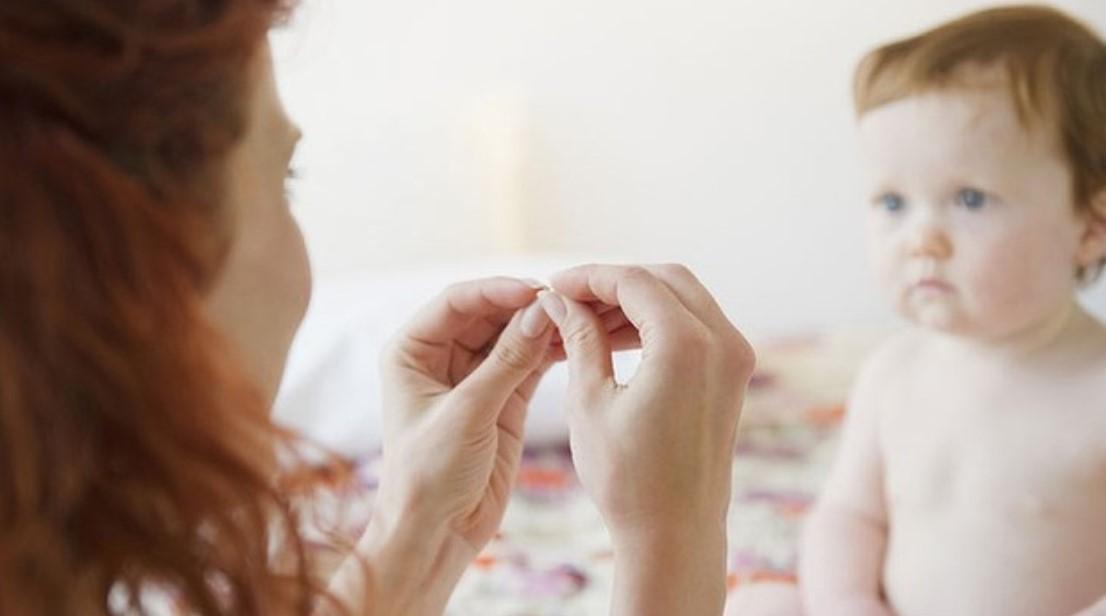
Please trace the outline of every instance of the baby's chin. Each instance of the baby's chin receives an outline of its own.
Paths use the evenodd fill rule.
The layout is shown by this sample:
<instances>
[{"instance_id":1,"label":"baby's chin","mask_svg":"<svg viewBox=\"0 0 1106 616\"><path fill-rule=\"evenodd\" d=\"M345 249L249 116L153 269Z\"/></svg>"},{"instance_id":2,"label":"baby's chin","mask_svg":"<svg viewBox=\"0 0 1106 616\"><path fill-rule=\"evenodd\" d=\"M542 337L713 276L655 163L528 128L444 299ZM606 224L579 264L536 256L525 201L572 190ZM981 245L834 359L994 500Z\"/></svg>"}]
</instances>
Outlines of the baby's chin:
<instances>
[{"instance_id":1,"label":"baby's chin","mask_svg":"<svg viewBox=\"0 0 1106 616\"><path fill-rule=\"evenodd\" d=\"M947 305L930 305L918 306L900 306L899 312L900 316L913 325L922 330L947 335L962 337L986 337L989 333L983 325Z\"/></svg>"},{"instance_id":2,"label":"baby's chin","mask_svg":"<svg viewBox=\"0 0 1106 616\"><path fill-rule=\"evenodd\" d=\"M1005 322L998 318L966 314L959 311L925 309L927 310L914 310L900 311L900 315L919 330L923 332L948 336L983 344L997 343L1017 334L1023 328L1015 323Z\"/></svg>"}]
</instances>

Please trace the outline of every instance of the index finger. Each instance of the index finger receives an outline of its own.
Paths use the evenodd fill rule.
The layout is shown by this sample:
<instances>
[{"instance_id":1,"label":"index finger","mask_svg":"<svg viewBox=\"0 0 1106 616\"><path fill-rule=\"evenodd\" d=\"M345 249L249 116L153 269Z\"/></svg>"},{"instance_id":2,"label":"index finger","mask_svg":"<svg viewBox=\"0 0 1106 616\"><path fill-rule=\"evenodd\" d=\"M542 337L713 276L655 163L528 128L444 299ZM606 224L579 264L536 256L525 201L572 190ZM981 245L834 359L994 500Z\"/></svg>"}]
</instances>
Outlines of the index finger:
<instances>
[{"instance_id":1,"label":"index finger","mask_svg":"<svg viewBox=\"0 0 1106 616\"><path fill-rule=\"evenodd\" d=\"M695 315L700 321L716 330L732 326L724 312L710 293L687 267L674 264L640 266L666 285L689 312ZM586 265L565 270L554 275L552 284L556 290L578 301L602 301L598 296L596 286L591 282L597 277L593 274L598 270L620 266L600 265Z\"/></svg>"},{"instance_id":2,"label":"index finger","mask_svg":"<svg viewBox=\"0 0 1106 616\"><path fill-rule=\"evenodd\" d=\"M487 317L515 311L533 302L540 287L523 280L506 277L493 277L458 283L450 286L420 310L403 329L403 335L427 344L441 344L450 343L462 336L477 321Z\"/></svg>"},{"instance_id":3,"label":"index finger","mask_svg":"<svg viewBox=\"0 0 1106 616\"><path fill-rule=\"evenodd\" d=\"M651 341L662 342L669 334L676 336L686 331L689 325L703 325L664 282L644 268L635 266L599 265L586 265L563 271L553 276L552 283L554 290L574 300L584 302L597 301L620 308L625 317L641 333L642 343L648 346Z\"/></svg>"}]
</instances>

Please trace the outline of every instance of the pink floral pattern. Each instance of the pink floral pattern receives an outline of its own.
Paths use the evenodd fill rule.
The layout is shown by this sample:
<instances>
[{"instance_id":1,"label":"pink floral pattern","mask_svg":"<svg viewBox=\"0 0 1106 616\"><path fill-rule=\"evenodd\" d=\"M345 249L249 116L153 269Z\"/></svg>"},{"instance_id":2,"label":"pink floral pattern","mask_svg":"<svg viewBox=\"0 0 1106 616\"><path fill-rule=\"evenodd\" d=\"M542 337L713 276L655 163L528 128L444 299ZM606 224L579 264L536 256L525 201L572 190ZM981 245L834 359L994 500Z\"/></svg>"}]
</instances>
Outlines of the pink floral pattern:
<instances>
[{"instance_id":1,"label":"pink floral pattern","mask_svg":"<svg viewBox=\"0 0 1106 616\"><path fill-rule=\"evenodd\" d=\"M751 384L734 457L733 498L729 520L729 588L760 581L793 581L796 567L796 538L803 516L813 501L832 456L850 382L862 355L871 346L872 336L851 335L793 338L759 346L760 367ZM527 451L501 532L474 562L458 588L447 612L451 616L586 616L606 613L612 573L611 545L602 521L576 481L569 449L566 445ZM338 523L343 533L354 539L367 522L377 481L377 456L356 460L338 498L345 503Z\"/></svg>"}]
</instances>

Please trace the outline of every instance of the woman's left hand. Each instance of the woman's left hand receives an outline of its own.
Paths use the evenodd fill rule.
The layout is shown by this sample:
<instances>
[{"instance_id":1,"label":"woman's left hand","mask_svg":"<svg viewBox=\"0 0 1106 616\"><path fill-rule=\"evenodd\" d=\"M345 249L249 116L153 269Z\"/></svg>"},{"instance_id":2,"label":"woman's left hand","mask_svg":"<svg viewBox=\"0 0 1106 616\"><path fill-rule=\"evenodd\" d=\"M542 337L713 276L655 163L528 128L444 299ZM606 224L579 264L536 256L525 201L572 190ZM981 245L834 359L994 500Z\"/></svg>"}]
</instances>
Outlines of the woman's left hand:
<instances>
[{"instance_id":1,"label":"woman's left hand","mask_svg":"<svg viewBox=\"0 0 1106 616\"><path fill-rule=\"evenodd\" d=\"M391 601L405 595L397 585L416 584L415 604L393 605L376 613L440 613L456 580L467 565L496 533L507 505L523 449L523 424L529 400L548 366L553 329L546 314L535 300L539 285L508 278L493 278L452 285L416 315L392 342L382 361L384 439L382 479L372 524L363 541L373 572L376 598Z\"/></svg>"}]
</instances>

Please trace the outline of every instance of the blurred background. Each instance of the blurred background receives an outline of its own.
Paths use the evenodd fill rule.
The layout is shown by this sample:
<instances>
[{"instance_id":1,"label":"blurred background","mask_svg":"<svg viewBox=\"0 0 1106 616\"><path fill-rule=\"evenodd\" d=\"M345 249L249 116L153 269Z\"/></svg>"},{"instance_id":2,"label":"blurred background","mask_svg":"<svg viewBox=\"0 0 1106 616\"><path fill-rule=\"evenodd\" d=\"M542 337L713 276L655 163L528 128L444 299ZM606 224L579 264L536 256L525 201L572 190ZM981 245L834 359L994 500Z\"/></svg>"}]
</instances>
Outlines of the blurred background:
<instances>
[{"instance_id":1,"label":"blurred background","mask_svg":"<svg viewBox=\"0 0 1106 616\"><path fill-rule=\"evenodd\" d=\"M992 3L972 0L795 0L787 2L700 0L691 3L654 0L410 0L402 2L304 0L291 23L274 37L278 76L287 106L307 134L295 163L301 175L293 197L320 282L385 274L394 278L444 267L451 273L531 270L541 264L593 259L684 262L693 268L719 296L739 327L763 335L894 322L870 281L865 262L850 86L853 67L866 49ZM1106 32L1106 1L1062 0L1052 3ZM1106 314L1106 284L1087 292L1084 299L1098 314Z\"/></svg>"},{"instance_id":2,"label":"blurred background","mask_svg":"<svg viewBox=\"0 0 1106 616\"><path fill-rule=\"evenodd\" d=\"M856 154L850 80L857 60L872 47L995 3L978 0L404 0L302 0L291 24L274 36L278 78L287 105L307 134L294 163L302 178L293 184L294 208L303 225L317 276L313 302L293 349L277 408L278 419L357 462L357 478L371 489L381 436L377 358L384 341L429 297L450 281L495 273L542 277L565 265L591 260L684 262L696 270L758 350L758 367L743 412L729 521L728 588L756 581L794 581L797 527L833 457L836 435L857 365L896 320L869 278L864 245L864 203ZM578 615L605 614L611 569L610 545L602 522L572 477L564 413L567 372L559 365L545 377L530 406L525 437L528 448L501 534L466 576L451 605L450 615ZM1054 4L1106 34L1106 0L1058 0ZM1083 295L1091 309L1106 319L1106 279ZM636 368L633 353L616 356L616 370L623 379Z\"/></svg>"}]
</instances>

